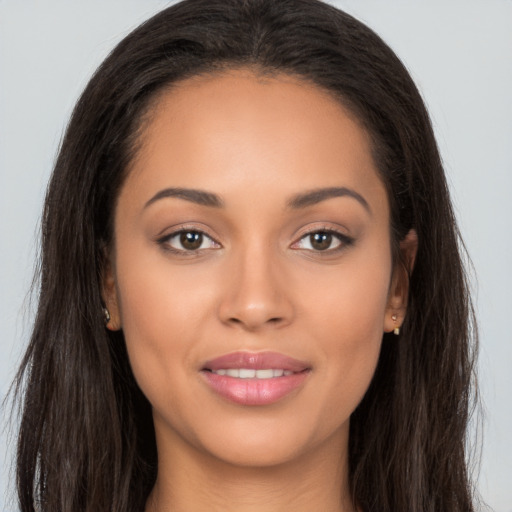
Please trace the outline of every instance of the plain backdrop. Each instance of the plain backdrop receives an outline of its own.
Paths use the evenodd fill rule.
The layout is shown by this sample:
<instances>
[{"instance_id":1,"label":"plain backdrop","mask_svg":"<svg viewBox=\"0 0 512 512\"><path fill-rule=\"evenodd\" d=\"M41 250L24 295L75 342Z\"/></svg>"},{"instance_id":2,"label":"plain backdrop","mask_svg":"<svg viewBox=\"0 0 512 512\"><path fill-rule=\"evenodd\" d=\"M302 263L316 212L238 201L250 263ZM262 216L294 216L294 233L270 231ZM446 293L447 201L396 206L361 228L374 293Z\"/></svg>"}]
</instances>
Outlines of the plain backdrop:
<instances>
[{"instance_id":1,"label":"plain backdrop","mask_svg":"<svg viewBox=\"0 0 512 512\"><path fill-rule=\"evenodd\" d=\"M330 2L353 14L376 30L400 56L418 84L430 111L445 165L462 233L475 268L473 279L481 339L480 386L485 407L483 452L478 486L486 502L497 512L512 512L512 337L509 325L512 315L512 0L341 0ZM119 40L143 20L171 3L157 0L0 0L0 390L1 398L6 394L30 332L33 308L27 299L37 252L39 218L45 188L60 141L73 105L95 68ZM11 462L14 445L7 426L8 407L1 408L0 459L0 511L15 511Z\"/></svg>"}]
</instances>

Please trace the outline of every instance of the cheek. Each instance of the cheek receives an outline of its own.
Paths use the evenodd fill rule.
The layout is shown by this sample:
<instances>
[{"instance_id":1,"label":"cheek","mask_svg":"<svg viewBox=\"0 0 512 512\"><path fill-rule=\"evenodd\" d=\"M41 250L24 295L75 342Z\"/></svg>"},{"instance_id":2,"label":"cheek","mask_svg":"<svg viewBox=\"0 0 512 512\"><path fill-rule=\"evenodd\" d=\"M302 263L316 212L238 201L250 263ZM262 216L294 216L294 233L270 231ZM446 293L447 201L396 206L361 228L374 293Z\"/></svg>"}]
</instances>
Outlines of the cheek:
<instances>
[{"instance_id":1,"label":"cheek","mask_svg":"<svg viewBox=\"0 0 512 512\"><path fill-rule=\"evenodd\" d=\"M225 278L219 265L175 265L161 252L147 249L143 244L129 243L118 240L118 258L116 264L117 284L122 326L131 367L137 383L152 405L156 413L164 411L170 423L178 425L193 405L188 396L201 385L198 375L198 361L204 360L204 341L214 341L222 337L212 335L216 327L214 320L216 308Z\"/></svg>"},{"instance_id":2,"label":"cheek","mask_svg":"<svg viewBox=\"0 0 512 512\"><path fill-rule=\"evenodd\" d=\"M168 346L170 339L179 340L191 335L200 325L206 309L211 301L211 286L199 286L208 276L208 269L192 272L187 266L181 267L172 264L163 251L148 247L146 241L135 243L125 242L124 246L119 245L116 269L118 295L123 328L127 337L140 340L140 342L155 345L161 344Z\"/></svg>"},{"instance_id":3,"label":"cheek","mask_svg":"<svg viewBox=\"0 0 512 512\"><path fill-rule=\"evenodd\" d=\"M205 306L208 302L201 293L186 293L187 289L176 274L169 271L171 267L161 255L157 258L147 251L139 251L133 245L129 250L119 251L120 256L117 262L117 288L122 326L132 370L139 385L148 398L153 399L170 387L172 382L179 377L188 363L193 336L201 322Z\"/></svg>"},{"instance_id":4,"label":"cheek","mask_svg":"<svg viewBox=\"0 0 512 512\"><path fill-rule=\"evenodd\" d=\"M349 416L357 406L367 389L373 376L379 357L383 333L383 327L387 306L390 277L391 259L385 252L381 252L380 264L373 264L374 258L369 256L366 260L359 258L357 264L341 266L323 281L324 289L322 294L319 287L322 281L317 276L315 288L311 283L304 283L310 290L307 301L302 306L312 313L309 338L317 339L320 356L319 370L323 372L322 378L328 383L325 390L331 397L325 404L340 403L340 415Z\"/></svg>"},{"instance_id":5,"label":"cheek","mask_svg":"<svg viewBox=\"0 0 512 512\"><path fill-rule=\"evenodd\" d=\"M370 251L366 254L361 252L349 254L344 262L336 267L323 269L301 280L301 290L298 295L304 297L302 308L311 312L316 316L315 325L326 332L326 338L353 339L364 346L365 341L382 337L384 317L387 307L391 274L391 258L387 250L381 250L377 253Z\"/></svg>"}]
</instances>

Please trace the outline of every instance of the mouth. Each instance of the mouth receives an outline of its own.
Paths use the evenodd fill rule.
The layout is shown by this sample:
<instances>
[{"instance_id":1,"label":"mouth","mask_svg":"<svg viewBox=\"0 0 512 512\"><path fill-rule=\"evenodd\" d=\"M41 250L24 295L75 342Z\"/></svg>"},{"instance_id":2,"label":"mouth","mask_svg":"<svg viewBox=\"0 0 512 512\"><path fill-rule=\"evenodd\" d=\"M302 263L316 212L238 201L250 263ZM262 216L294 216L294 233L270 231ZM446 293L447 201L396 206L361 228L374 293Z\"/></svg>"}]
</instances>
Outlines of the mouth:
<instances>
[{"instance_id":1,"label":"mouth","mask_svg":"<svg viewBox=\"0 0 512 512\"><path fill-rule=\"evenodd\" d=\"M232 368L226 369L211 370L205 369L205 371L209 371L218 375L219 375L242 379L268 379L292 375L294 372L290 370L280 369L261 369L239 368Z\"/></svg>"},{"instance_id":2,"label":"mouth","mask_svg":"<svg viewBox=\"0 0 512 512\"><path fill-rule=\"evenodd\" d=\"M269 375L265 378L270 378L270 370L280 373L282 369L283 374L276 375L277 378L283 376L285 372L289 375L290 373L298 373L310 368L311 364L280 353L267 351L265 352L253 352L239 351L237 352L232 352L208 361L203 365L203 370L208 370L214 372L236 370L240 373L236 376L233 372L233 377L244 378L254 378L254 375L249 376L247 372L256 371L264 371L261 378L265 375Z\"/></svg>"},{"instance_id":3,"label":"mouth","mask_svg":"<svg viewBox=\"0 0 512 512\"><path fill-rule=\"evenodd\" d=\"M281 400L301 388L311 370L311 366L307 363L278 353L270 352L251 353L247 352L234 352L207 362L201 371L206 383L215 394L229 401L240 405L253 406L260 406L272 404Z\"/></svg>"}]
</instances>

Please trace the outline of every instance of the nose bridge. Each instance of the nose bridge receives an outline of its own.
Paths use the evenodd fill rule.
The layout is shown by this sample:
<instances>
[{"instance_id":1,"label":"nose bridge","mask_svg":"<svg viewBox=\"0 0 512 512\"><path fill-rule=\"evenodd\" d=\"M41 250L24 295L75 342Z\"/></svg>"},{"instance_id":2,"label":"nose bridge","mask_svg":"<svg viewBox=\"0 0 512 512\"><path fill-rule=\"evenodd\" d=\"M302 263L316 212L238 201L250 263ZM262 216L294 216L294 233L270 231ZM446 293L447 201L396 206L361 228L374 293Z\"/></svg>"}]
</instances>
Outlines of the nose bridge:
<instances>
[{"instance_id":1,"label":"nose bridge","mask_svg":"<svg viewBox=\"0 0 512 512\"><path fill-rule=\"evenodd\" d=\"M230 262L228 284L223 295L221 307L221 316L223 321L232 324L238 324L249 330L255 330L267 325L284 325L290 321L293 313L293 307L285 286L285 277L282 272L282 258L277 249L261 239L253 239L234 250Z\"/></svg>"}]
</instances>

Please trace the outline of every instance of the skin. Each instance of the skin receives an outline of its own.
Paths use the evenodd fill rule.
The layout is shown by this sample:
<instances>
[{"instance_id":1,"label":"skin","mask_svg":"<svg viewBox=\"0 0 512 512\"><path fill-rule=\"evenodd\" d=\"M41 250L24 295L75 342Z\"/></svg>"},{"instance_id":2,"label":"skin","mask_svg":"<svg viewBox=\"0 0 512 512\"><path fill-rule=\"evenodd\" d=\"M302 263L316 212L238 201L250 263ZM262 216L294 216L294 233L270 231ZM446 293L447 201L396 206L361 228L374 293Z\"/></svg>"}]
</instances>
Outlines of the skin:
<instances>
[{"instance_id":1,"label":"skin","mask_svg":"<svg viewBox=\"0 0 512 512\"><path fill-rule=\"evenodd\" d=\"M104 281L104 297L111 314L110 329L123 329L135 378L152 405L159 458L158 478L146 511L354 511L348 491L347 456L350 416L366 392L377 364L383 331L391 331L404 320L407 288L404 270L392 264L388 199L371 156L369 137L350 113L322 89L282 74L266 78L244 69L187 79L161 95L144 128L140 148L121 191L115 214L115 239ZM239 351L276 351L308 363L311 369L302 386L275 404L249 407L229 402L212 391L200 372L206 360ZM332 197L299 209L287 206L291 197L323 187L344 187L364 197L367 207L352 196ZM198 189L219 195L223 207L203 206L179 197L163 197L145 205L159 192L170 187ZM188 252L172 234L183 229L205 233L200 250ZM339 232L326 251L315 249L308 234L330 230ZM416 243L412 232L400 246L407 261L413 261Z\"/></svg>"}]
</instances>

